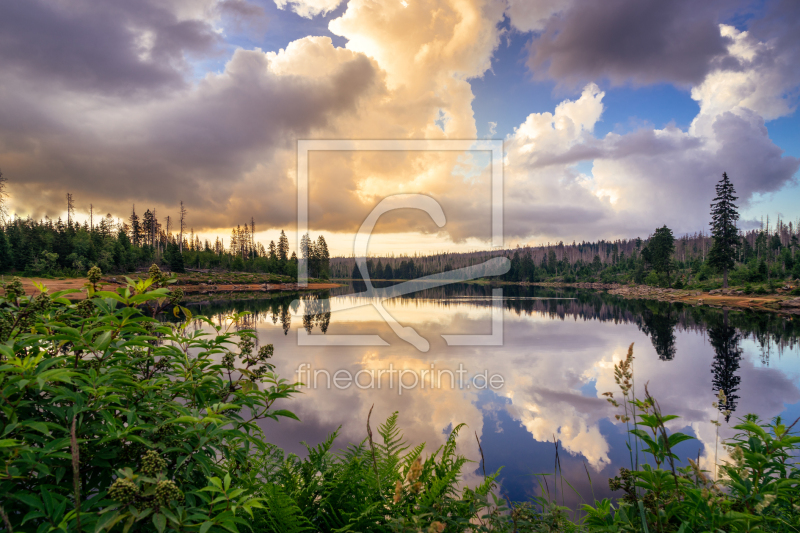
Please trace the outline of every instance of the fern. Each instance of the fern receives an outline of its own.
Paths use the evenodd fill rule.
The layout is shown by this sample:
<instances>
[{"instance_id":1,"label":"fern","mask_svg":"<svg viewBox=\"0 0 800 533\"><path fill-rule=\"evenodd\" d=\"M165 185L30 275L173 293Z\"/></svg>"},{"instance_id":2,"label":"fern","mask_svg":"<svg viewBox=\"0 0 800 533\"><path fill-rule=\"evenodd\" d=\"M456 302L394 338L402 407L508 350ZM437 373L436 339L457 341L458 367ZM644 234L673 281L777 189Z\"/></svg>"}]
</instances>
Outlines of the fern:
<instances>
[{"instance_id":1,"label":"fern","mask_svg":"<svg viewBox=\"0 0 800 533\"><path fill-rule=\"evenodd\" d=\"M319 532L342 533L356 532L373 533L387 533L398 530L420 531L435 521L447 524L448 532L475 530L474 522L489 505L488 498L497 474L488 478L478 488L461 491L459 487L462 471L468 460L456 453L456 440L463 425L456 426L444 444L424 459L425 443L410 447L406 442L398 425L398 413L394 412L377 430L379 437L375 443L375 460L381 484L378 488L371 450L366 440L339 450L333 450L339 429L317 446L306 445L307 457L302 459L292 454L285 457L268 446L255 463L261 468L260 476L271 484L262 493L269 514L276 514L261 526L267 531L302 532L309 528ZM419 459L422 463L421 470L416 469L413 480L407 479L411 466ZM395 493L398 482L401 490Z\"/></svg>"},{"instance_id":2,"label":"fern","mask_svg":"<svg viewBox=\"0 0 800 533\"><path fill-rule=\"evenodd\" d=\"M279 485L266 484L263 491L265 509L258 515L264 520L260 525L267 531L278 533L303 533L313 529L312 525L304 515L301 509L297 504Z\"/></svg>"}]
</instances>

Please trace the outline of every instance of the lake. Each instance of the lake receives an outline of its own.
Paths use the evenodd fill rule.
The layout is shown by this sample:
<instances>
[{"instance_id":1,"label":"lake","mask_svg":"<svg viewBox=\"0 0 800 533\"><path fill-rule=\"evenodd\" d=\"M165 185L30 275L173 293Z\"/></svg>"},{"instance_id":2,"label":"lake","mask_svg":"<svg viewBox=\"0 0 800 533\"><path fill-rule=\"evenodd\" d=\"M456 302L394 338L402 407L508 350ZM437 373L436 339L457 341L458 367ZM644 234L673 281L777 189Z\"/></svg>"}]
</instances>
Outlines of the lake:
<instances>
[{"instance_id":1,"label":"lake","mask_svg":"<svg viewBox=\"0 0 800 533\"><path fill-rule=\"evenodd\" d=\"M456 284L437 288L414 287L414 292L383 301L385 309L399 324L402 334L429 344L427 352L400 338L372 304L378 299L354 295L352 285L317 294L204 305L192 309L220 321L232 311L251 311L245 323L257 330L260 344L273 343L275 369L283 378L306 383L302 393L278 406L294 411L303 422L285 420L263 424L268 440L290 452L305 454L301 441L316 445L341 425L340 447L366 438L366 420L372 407L372 431L395 410L408 443L426 442L431 452L444 442L452 428L464 422L459 438L459 451L474 461L465 471L466 484L475 484L483 473L504 467L499 478L499 492L519 501L543 490L568 503L612 496L606 480L631 463L625 425L614 417L623 412L608 403L602 393L611 391L618 400L622 394L614 380L614 365L626 356L629 345L634 342L634 377L637 396L643 397L645 383L664 413L681 416L667 427L697 437L675 450L683 458L700 456L704 466L712 469L715 453L724 458L712 420L721 421L720 438L732 436L738 417L757 412L764 420L780 415L792 423L800 414L800 326L775 315L738 312L650 301L621 299L600 291L503 286L501 295L487 285ZM712 405L721 386L728 396L729 421ZM557 453L563 480L553 486ZM480 439L485 466L475 436Z\"/></svg>"}]
</instances>

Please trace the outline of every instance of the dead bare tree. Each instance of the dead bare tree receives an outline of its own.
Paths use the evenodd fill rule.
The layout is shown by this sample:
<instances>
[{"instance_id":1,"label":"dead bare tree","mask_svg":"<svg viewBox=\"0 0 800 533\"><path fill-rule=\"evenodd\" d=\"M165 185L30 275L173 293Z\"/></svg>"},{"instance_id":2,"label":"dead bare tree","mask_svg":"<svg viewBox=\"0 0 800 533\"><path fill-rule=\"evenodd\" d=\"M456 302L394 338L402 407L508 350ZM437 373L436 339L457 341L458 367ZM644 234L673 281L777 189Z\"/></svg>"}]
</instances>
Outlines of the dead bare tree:
<instances>
[{"instance_id":1,"label":"dead bare tree","mask_svg":"<svg viewBox=\"0 0 800 533\"><path fill-rule=\"evenodd\" d=\"M179 241L179 245L181 253L183 252L183 235L185 231L185 220L187 212L183 202L181 200L180 205L180 226Z\"/></svg>"},{"instance_id":2,"label":"dead bare tree","mask_svg":"<svg viewBox=\"0 0 800 533\"><path fill-rule=\"evenodd\" d=\"M9 196L6 190L7 178L3 176L2 172L0 170L0 223L5 224L7 215L8 215L6 202L6 198Z\"/></svg>"},{"instance_id":3,"label":"dead bare tree","mask_svg":"<svg viewBox=\"0 0 800 533\"><path fill-rule=\"evenodd\" d=\"M71 226L72 218L74 215L74 206L73 197L71 193L66 193L67 201L67 210L68 222L68 226Z\"/></svg>"}]
</instances>

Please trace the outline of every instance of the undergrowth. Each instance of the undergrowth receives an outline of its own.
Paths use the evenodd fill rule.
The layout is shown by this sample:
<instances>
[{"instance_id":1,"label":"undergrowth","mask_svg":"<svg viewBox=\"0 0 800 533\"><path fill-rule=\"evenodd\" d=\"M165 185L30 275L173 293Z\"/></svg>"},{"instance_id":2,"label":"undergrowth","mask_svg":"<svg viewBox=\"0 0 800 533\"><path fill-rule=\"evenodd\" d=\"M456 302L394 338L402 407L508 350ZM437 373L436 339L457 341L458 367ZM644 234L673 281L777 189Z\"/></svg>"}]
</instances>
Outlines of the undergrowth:
<instances>
[{"instance_id":1,"label":"undergrowth","mask_svg":"<svg viewBox=\"0 0 800 533\"><path fill-rule=\"evenodd\" d=\"M633 347L614 370L623 398L605 393L611 403L623 410L616 418L628 426L630 462L609 484L622 495L573 510L559 505L544 492L527 502L510 502L499 496L498 472L484 473L477 487L465 487L463 474L476 466L455 451L462 424L435 451L405 443L395 413L373 432L368 416L364 440L338 449L338 430L320 444L306 446L306 458L286 453L269 442L271 433L259 421L295 416L273 404L289 399L297 389L273 373L271 344L256 348L255 331L239 328L242 314L233 315L221 326L196 316L177 304L181 292L169 289L174 282L153 266L148 280L131 280L115 292L98 290L99 269L90 273L86 300L75 303L42 287L36 296L25 296L18 278L7 284L0 302L0 529L10 532L168 531L194 533L251 531L285 533L326 532L447 533L468 532L572 532L585 531L666 533L800 531L800 475L796 460L800 438L779 418L767 423L752 414L741 419L734 437L721 443L728 458L708 471L692 460L681 464L679 446L693 437L666 428L677 417L665 414L644 386L644 398L637 398L633 368ZM170 310L179 320L175 323L158 321L159 313ZM726 404L723 390L716 407Z\"/></svg>"}]
</instances>

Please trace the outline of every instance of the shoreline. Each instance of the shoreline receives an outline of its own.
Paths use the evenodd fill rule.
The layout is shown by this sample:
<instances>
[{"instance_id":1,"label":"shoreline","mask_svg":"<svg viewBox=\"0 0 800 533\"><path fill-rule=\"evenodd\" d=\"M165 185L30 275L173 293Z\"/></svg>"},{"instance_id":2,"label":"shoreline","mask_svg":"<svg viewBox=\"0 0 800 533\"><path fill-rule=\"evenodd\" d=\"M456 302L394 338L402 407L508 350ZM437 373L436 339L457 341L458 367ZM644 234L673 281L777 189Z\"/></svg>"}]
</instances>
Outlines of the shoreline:
<instances>
[{"instance_id":1,"label":"shoreline","mask_svg":"<svg viewBox=\"0 0 800 533\"><path fill-rule=\"evenodd\" d=\"M206 295L216 300L216 295L230 295L236 293L273 294L307 292L317 291L339 287L339 283L319 282L309 282L306 287L301 287L295 282L273 281L265 281L233 283L228 282L216 283L179 277L174 287L180 287L189 302L193 296ZM85 286L89 280L85 278L73 278L61 280L56 279L20 277L26 294L30 296L40 293L34 283L45 286L51 294L58 291L76 289L81 290L64 296L71 300L82 300L86 298ZM123 275L116 277L104 277L99 284L101 290L113 291L118 288L126 286ZM135 277L137 273L127 276Z\"/></svg>"},{"instance_id":2,"label":"shoreline","mask_svg":"<svg viewBox=\"0 0 800 533\"><path fill-rule=\"evenodd\" d=\"M500 286L535 286L555 288L570 288L600 290L606 290L610 294L629 299L641 299L680 303L696 306L704 306L728 310L746 310L775 313L789 317L800 314L800 297L792 295L782 289L783 293L762 295L746 295L739 288L717 289L709 291L661 288L644 285L626 285L614 283L590 282L524 282L479 279L460 282L465 284ZM379 280L374 281L409 281L407 280ZM342 281L353 281L340 278L336 278Z\"/></svg>"},{"instance_id":3,"label":"shoreline","mask_svg":"<svg viewBox=\"0 0 800 533\"><path fill-rule=\"evenodd\" d=\"M746 295L740 290L734 288L705 291L652 287L644 285L627 285L596 282L514 282L486 280L482 279L462 282L482 285L535 286L557 288L567 288L605 290L610 294L629 299L640 299L679 303L695 306L704 306L728 310L746 310L775 313L789 317L800 314L800 297L784 293L761 295ZM240 299L248 293L254 295L312 292L340 287L343 283L337 283L333 280L326 282L311 282L301 288L298 283L279 280L273 274L223 273L199 277L190 273L186 275L180 275L175 286L182 289L186 298L181 302L194 303L202 296L207 296L209 302L224 299ZM73 301L85 299L84 285L89 281L85 278L74 278L61 280L44 278L21 278L27 295L34 295L39 292L34 283L43 284L51 293L75 288L81 291L65 296ZM104 277L100 282L103 290L113 290L126 285L115 277ZM220 278L240 278L240 282ZM408 281L404 280L372 280L377 281ZM339 279L344 282L351 280Z\"/></svg>"},{"instance_id":4,"label":"shoreline","mask_svg":"<svg viewBox=\"0 0 800 533\"><path fill-rule=\"evenodd\" d=\"M563 287L605 290L610 294L627 299L641 299L680 303L696 306L704 306L728 310L748 310L775 313L788 316L800 315L800 297L787 294L747 295L737 288L719 289L708 291L650 287L646 285L629 285L598 283L529 282L515 283L521 285L552 287Z\"/></svg>"}]
</instances>

